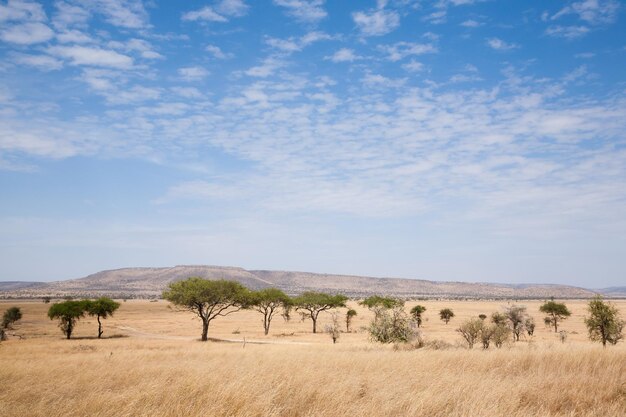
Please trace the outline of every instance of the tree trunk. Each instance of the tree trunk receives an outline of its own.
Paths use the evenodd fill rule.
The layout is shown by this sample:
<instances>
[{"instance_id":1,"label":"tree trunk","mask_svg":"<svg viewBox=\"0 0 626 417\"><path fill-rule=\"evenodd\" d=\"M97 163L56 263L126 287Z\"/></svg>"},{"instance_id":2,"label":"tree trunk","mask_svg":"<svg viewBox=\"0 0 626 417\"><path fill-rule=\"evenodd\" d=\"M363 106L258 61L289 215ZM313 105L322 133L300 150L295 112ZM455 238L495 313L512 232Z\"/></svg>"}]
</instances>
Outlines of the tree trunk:
<instances>
[{"instance_id":1,"label":"tree trunk","mask_svg":"<svg viewBox=\"0 0 626 417\"><path fill-rule=\"evenodd\" d=\"M554 323L555 333L559 332L558 331L558 325L556 317L554 318L552 319L554 319Z\"/></svg>"},{"instance_id":2,"label":"tree trunk","mask_svg":"<svg viewBox=\"0 0 626 417\"><path fill-rule=\"evenodd\" d=\"M317 316L316 316L312 314L311 313L311 317L313 324L313 332L315 335L316 331L316 326Z\"/></svg>"},{"instance_id":3,"label":"tree trunk","mask_svg":"<svg viewBox=\"0 0 626 417\"><path fill-rule=\"evenodd\" d=\"M207 341L208 339L208 333L209 321L203 318L203 328L202 332L201 341Z\"/></svg>"},{"instance_id":4,"label":"tree trunk","mask_svg":"<svg viewBox=\"0 0 626 417\"><path fill-rule=\"evenodd\" d=\"M264 334L267 336L269 332L271 318L269 317L267 313L264 313Z\"/></svg>"},{"instance_id":5,"label":"tree trunk","mask_svg":"<svg viewBox=\"0 0 626 417\"><path fill-rule=\"evenodd\" d=\"M100 339L103 333L102 328L101 320L100 319L100 315L97 315L98 327L98 338Z\"/></svg>"}]
</instances>

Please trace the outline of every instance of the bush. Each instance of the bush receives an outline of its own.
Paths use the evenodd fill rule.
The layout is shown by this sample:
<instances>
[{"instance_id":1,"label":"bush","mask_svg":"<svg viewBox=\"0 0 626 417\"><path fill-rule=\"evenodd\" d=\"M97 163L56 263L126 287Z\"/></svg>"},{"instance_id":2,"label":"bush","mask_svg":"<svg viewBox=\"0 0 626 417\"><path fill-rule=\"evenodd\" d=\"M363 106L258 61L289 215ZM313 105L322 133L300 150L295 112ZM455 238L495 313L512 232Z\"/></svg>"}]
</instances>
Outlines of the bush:
<instances>
[{"instance_id":1,"label":"bush","mask_svg":"<svg viewBox=\"0 0 626 417\"><path fill-rule=\"evenodd\" d=\"M601 341L604 347L608 343L615 345L623 338L622 330L623 332L624 322L620 319L619 311L613 304L604 302L601 296L597 296L592 300L588 304L589 317L585 317L585 323L588 329L590 341Z\"/></svg>"},{"instance_id":2,"label":"bush","mask_svg":"<svg viewBox=\"0 0 626 417\"><path fill-rule=\"evenodd\" d=\"M380 310L371 323L368 329L372 340L381 343L398 343L400 342L409 343L415 340L418 335L417 323L410 319L402 307L396 307L392 309L384 309Z\"/></svg>"},{"instance_id":3,"label":"bush","mask_svg":"<svg viewBox=\"0 0 626 417\"><path fill-rule=\"evenodd\" d=\"M19 307L12 307L5 311L3 316L2 323L2 328L7 329L22 318L22 314Z\"/></svg>"},{"instance_id":4,"label":"bush","mask_svg":"<svg viewBox=\"0 0 626 417\"><path fill-rule=\"evenodd\" d=\"M471 318L460 325L456 330L456 331L460 333L465 340L468 345L469 349L472 349L474 345L481 335L483 331L484 327L483 321L478 318Z\"/></svg>"}]
</instances>

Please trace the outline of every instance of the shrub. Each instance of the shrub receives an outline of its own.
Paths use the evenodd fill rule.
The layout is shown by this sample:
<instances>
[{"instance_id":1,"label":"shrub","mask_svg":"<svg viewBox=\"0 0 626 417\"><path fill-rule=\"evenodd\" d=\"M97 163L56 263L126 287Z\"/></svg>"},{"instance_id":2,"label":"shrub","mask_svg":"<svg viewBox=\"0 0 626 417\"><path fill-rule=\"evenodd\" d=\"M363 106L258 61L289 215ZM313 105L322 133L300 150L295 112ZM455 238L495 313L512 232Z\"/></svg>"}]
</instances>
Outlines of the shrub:
<instances>
[{"instance_id":1,"label":"shrub","mask_svg":"<svg viewBox=\"0 0 626 417\"><path fill-rule=\"evenodd\" d=\"M588 307L589 316L585 318L585 323L588 329L590 341L600 341L605 347L607 342L614 345L618 343L623 337L622 333L624 324L620 317L619 310L613 304L604 302L601 296L597 296L589 302Z\"/></svg>"},{"instance_id":2,"label":"shrub","mask_svg":"<svg viewBox=\"0 0 626 417\"><path fill-rule=\"evenodd\" d=\"M478 318L471 318L460 325L456 330L456 331L460 333L467 343L469 348L472 349L474 344L480 337L484 327L483 321ZM487 345L488 348L488 342Z\"/></svg>"},{"instance_id":3,"label":"shrub","mask_svg":"<svg viewBox=\"0 0 626 417\"><path fill-rule=\"evenodd\" d=\"M450 320L454 317L454 313L451 309L447 308L445 308L440 310L440 319L446 323L444 324L448 324Z\"/></svg>"},{"instance_id":4,"label":"shrub","mask_svg":"<svg viewBox=\"0 0 626 417\"><path fill-rule=\"evenodd\" d=\"M4 314L2 320L2 328L7 329L22 318L22 314L19 307L12 307L7 309Z\"/></svg>"},{"instance_id":5,"label":"shrub","mask_svg":"<svg viewBox=\"0 0 626 417\"><path fill-rule=\"evenodd\" d=\"M397 343L401 342L408 343L416 339L418 332L416 321L410 319L402 307L397 307L392 309L384 309L379 311L370 324L368 330L373 341L384 343Z\"/></svg>"}]
</instances>

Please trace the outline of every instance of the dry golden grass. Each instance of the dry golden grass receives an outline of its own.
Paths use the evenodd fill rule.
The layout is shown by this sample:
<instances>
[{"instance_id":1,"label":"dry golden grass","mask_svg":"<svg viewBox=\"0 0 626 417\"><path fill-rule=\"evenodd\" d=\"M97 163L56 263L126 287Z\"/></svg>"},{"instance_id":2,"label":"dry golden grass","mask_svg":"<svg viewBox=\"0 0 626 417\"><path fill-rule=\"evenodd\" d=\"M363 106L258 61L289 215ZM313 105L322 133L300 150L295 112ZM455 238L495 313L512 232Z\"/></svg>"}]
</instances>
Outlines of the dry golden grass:
<instances>
[{"instance_id":1,"label":"dry golden grass","mask_svg":"<svg viewBox=\"0 0 626 417\"><path fill-rule=\"evenodd\" d=\"M584 302L567 302L574 315L562 325L571 333L566 344L560 344L552 332L542 326L537 302L525 302L538 324L534 338L498 350L464 349L395 351L390 347L370 343L363 331L343 335L335 346L327 335L310 333L310 323L301 323L296 315L288 325L278 316L269 336L264 338L259 314L244 312L216 320L210 328L210 335L216 337L271 341L291 344L202 343L195 341L200 333L199 323L188 313L173 313L164 302L128 301L105 325L105 335L126 334L130 337L99 340L89 339L64 340L56 325L44 316L48 306L40 302L0 302L0 312L13 305L19 305L24 313L23 322L15 332L25 336L24 340L12 339L0 345L0 416L11 416L508 416L622 416L626 414L626 343L605 348L587 341L581 317L584 313ZM464 318L494 311L507 303L497 302L422 302L428 309L424 330L427 340L442 339L452 343L461 342L454 329ZM86 317L77 326L76 337L92 337L96 332L95 321ZM458 316L447 326L437 319L436 311L444 306L453 308ZM367 324L370 315L359 308L355 328ZM618 305L623 313L626 305L619 301ZM275 337L282 332L293 336Z\"/></svg>"}]
</instances>

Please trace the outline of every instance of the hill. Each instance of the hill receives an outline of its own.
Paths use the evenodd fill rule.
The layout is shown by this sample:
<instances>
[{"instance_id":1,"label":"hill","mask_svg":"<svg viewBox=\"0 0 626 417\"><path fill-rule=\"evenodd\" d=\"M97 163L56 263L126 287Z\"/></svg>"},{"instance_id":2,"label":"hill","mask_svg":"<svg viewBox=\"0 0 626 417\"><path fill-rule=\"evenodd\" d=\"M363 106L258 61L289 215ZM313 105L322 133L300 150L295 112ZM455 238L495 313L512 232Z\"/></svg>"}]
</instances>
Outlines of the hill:
<instances>
[{"instance_id":1,"label":"hill","mask_svg":"<svg viewBox=\"0 0 626 417\"><path fill-rule=\"evenodd\" d=\"M286 271L247 270L236 267L189 265L183 265L174 267L158 268L130 268L102 271L83 278L45 283L29 283L21 286L15 283L0 286L0 297L38 297L47 296L56 297L71 296L80 297L109 296L117 298L143 298L158 297L168 283L194 276L210 279L225 279L237 281L251 289L258 289L268 287L278 287L290 294L298 294L304 291L322 291L345 294L352 297L364 297L374 294L382 294L406 298L459 298L542 299L551 297L564 298L588 298L594 295L593 291L581 288L563 285L535 284L516 285L487 283L443 282L412 279L385 278Z\"/></svg>"}]
</instances>

